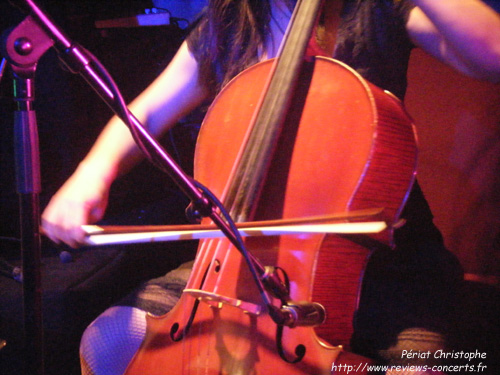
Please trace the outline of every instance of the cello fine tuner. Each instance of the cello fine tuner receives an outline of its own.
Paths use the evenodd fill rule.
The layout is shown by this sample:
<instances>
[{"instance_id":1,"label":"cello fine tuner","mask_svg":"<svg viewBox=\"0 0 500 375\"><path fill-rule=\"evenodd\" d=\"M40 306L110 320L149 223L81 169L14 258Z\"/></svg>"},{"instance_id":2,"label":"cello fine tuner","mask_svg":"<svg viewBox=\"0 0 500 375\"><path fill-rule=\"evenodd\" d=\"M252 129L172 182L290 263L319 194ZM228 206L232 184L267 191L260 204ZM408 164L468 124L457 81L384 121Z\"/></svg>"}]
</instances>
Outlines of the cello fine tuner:
<instances>
[{"instance_id":1,"label":"cello fine tuner","mask_svg":"<svg viewBox=\"0 0 500 375\"><path fill-rule=\"evenodd\" d=\"M258 316L262 313L262 308L258 305L248 302L242 301L242 300L224 296L218 294L196 289L185 289L184 292L208 304L213 307L221 308L225 305L233 306L242 310L246 313Z\"/></svg>"}]
</instances>

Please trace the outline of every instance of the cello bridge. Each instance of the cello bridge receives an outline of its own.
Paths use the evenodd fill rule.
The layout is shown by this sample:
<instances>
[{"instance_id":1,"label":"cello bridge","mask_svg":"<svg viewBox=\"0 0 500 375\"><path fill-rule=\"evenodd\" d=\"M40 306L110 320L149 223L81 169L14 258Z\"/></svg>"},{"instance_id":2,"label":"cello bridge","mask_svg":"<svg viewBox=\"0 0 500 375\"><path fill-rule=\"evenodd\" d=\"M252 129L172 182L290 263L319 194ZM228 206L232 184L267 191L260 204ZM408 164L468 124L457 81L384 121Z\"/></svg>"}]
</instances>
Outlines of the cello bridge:
<instances>
[{"instance_id":1,"label":"cello bridge","mask_svg":"<svg viewBox=\"0 0 500 375\"><path fill-rule=\"evenodd\" d=\"M238 299L228 297L224 296L218 294L196 289L185 289L184 292L192 296L197 299L206 303L213 307L221 309L225 305L233 306L242 310L246 313L258 316L262 311L261 306L248 302Z\"/></svg>"}]
</instances>

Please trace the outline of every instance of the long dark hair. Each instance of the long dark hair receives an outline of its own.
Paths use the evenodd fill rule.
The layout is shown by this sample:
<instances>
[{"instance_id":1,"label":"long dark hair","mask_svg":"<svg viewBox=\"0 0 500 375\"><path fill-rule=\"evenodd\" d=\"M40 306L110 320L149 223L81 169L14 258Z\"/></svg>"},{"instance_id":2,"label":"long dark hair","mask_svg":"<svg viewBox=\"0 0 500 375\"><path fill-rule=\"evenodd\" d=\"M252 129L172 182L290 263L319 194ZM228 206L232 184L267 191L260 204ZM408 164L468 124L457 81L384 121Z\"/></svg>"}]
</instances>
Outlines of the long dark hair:
<instances>
[{"instance_id":1,"label":"long dark hair","mask_svg":"<svg viewBox=\"0 0 500 375\"><path fill-rule=\"evenodd\" d=\"M215 93L237 74L258 61L259 55L265 47L267 38L269 34L269 27L271 16L271 0L210 0L209 4L201 21L197 28L198 38L198 51L194 51L200 66L201 80ZM286 0L292 7L296 0Z\"/></svg>"}]
</instances>

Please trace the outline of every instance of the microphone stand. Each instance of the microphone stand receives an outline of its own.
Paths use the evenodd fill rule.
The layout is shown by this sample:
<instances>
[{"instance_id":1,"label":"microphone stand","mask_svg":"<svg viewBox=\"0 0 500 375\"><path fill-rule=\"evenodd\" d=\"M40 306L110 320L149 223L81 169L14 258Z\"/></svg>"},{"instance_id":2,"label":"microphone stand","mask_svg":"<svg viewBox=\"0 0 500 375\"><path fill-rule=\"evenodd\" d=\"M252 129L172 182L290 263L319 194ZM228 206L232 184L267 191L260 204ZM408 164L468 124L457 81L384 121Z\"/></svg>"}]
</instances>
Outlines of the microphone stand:
<instances>
[{"instance_id":1,"label":"microphone stand","mask_svg":"<svg viewBox=\"0 0 500 375\"><path fill-rule=\"evenodd\" d=\"M16 58L37 55L27 50L43 51L38 57L51 47L55 48L60 58L73 73L81 75L120 119L128 126L138 146L155 165L168 174L181 190L192 201L189 209L196 218L209 217L239 251L245 259L262 299L274 321L281 325L290 320L291 313L274 306L264 286L275 296L285 302L288 298L288 291L276 274L268 268L264 266L246 250L234 224L227 215L224 219L218 211L225 212L224 208L210 192L184 173L180 167L127 108L115 84L97 60L93 58L89 52L69 39L32 0L17 0L12 2L28 15L24 22L29 30L30 37L9 38L6 50L13 50ZM31 273L32 283L26 284L25 299L32 299L25 306L33 305L33 310L29 309L25 315L27 327L36 328L37 348L32 348L37 355L38 374L43 374L42 345L42 335L40 271L40 242L38 194L40 189L38 184L31 183L26 196L22 198L22 207L29 206L28 212L32 212L23 230L24 242L32 248L32 253L27 257L24 267L33 266ZM20 106L26 106L27 112L26 120L34 121L34 113L31 108L32 76L28 76L20 86L25 86L28 96L19 100ZM39 161L33 154L38 154L38 148L33 148L29 154L32 167L28 168L30 172L34 172L34 178L39 181ZM31 64L28 69L21 69L34 73L35 68ZM33 130L29 138L33 142L36 137ZM41 41L41 46L33 45L35 41ZM28 277L26 268L24 279ZM308 325L315 323L304 322Z\"/></svg>"},{"instance_id":2,"label":"microphone stand","mask_svg":"<svg viewBox=\"0 0 500 375\"><path fill-rule=\"evenodd\" d=\"M198 183L188 176L184 172L164 149L127 108L116 86L100 63L85 49L72 41L58 28L33 0L17 0L12 2L24 12L29 14L27 20L33 21L39 33L45 34L46 38L50 39L61 60L73 73L81 75L111 109L129 128L137 144L150 160L159 168L169 175L186 196L191 200L190 211L197 217L210 217L214 223L243 255L266 305L271 306L271 300L264 290L262 278L265 274L265 281L272 289L279 290L284 289L274 283L280 283L275 278L270 276L266 268L247 252L235 227L222 218L218 211L221 205L214 204L216 198L206 191L202 191Z\"/></svg>"},{"instance_id":3,"label":"microphone stand","mask_svg":"<svg viewBox=\"0 0 500 375\"><path fill-rule=\"evenodd\" d=\"M23 364L25 373L42 375L44 370L43 355L43 324L41 278L41 243L39 219L40 215L39 196L41 189L39 150L37 122L34 108L35 92L35 76L38 60L53 44L51 40L44 35L31 19L27 18L13 30L5 34L2 40L2 51L10 65L14 75L14 97L17 107L14 113L14 131L16 178L16 188L19 198L22 267L24 327L24 352L26 357Z\"/></svg>"}]
</instances>

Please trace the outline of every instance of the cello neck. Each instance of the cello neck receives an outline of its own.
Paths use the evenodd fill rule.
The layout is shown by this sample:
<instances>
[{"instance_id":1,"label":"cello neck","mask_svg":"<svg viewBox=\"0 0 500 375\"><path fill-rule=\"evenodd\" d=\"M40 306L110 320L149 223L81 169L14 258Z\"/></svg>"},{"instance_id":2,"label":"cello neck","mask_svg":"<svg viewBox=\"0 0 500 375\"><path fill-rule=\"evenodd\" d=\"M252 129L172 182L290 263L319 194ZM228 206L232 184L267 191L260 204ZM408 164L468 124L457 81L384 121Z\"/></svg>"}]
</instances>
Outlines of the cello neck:
<instances>
[{"instance_id":1,"label":"cello neck","mask_svg":"<svg viewBox=\"0 0 500 375\"><path fill-rule=\"evenodd\" d=\"M299 0L293 13L278 54L273 66L271 74L257 108L245 145L241 151L238 162L224 200L224 204L230 208L230 213L236 221L245 221L251 216L253 208L261 190L286 116L302 69L307 48L320 11L323 0Z\"/></svg>"}]
</instances>

